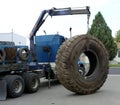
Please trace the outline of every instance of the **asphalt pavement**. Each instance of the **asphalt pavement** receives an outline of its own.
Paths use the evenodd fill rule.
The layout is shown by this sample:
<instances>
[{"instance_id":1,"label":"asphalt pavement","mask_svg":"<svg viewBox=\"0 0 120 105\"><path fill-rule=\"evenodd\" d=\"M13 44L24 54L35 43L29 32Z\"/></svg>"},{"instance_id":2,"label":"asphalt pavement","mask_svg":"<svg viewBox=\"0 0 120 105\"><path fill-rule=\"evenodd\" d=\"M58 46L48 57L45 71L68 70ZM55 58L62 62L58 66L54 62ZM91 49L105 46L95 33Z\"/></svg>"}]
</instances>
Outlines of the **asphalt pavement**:
<instances>
[{"instance_id":1,"label":"asphalt pavement","mask_svg":"<svg viewBox=\"0 0 120 105\"><path fill-rule=\"evenodd\" d=\"M73 93L66 89L60 84L56 81L53 81L51 84L51 88L48 88L48 83L47 81L43 79L39 91L33 94L24 94L20 97L16 98L7 98L7 100L5 101L0 101L0 105L120 105L120 75L113 75L109 74L107 79L105 83L102 87L102 88L97 91L96 93L88 95L78 95L74 93Z\"/></svg>"},{"instance_id":2,"label":"asphalt pavement","mask_svg":"<svg viewBox=\"0 0 120 105\"><path fill-rule=\"evenodd\" d=\"M120 67L112 67L110 68L109 69L109 74L115 75L113 74L117 75L120 75Z\"/></svg>"}]
</instances>

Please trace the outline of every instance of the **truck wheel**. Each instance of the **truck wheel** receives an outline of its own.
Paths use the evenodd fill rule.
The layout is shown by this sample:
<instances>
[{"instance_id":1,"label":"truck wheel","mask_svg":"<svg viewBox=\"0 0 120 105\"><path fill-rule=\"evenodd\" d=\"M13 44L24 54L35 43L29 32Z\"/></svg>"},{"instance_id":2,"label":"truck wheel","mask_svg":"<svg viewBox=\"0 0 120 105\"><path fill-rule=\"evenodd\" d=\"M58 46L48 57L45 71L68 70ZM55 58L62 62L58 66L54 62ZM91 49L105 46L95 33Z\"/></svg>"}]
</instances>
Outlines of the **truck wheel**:
<instances>
[{"instance_id":1,"label":"truck wheel","mask_svg":"<svg viewBox=\"0 0 120 105\"><path fill-rule=\"evenodd\" d=\"M29 93L32 93L37 92L40 86L40 80L37 74L33 73L24 73L23 76L25 83L25 91Z\"/></svg>"},{"instance_id":2,"label":"truck wheel","mask_svg":"<svg viewBox=\"0 0 120 105\"><path fill-rule=\"evenodd\" d=\"M60 48L57 55L56 60L56 68L57 76L63 86L69 90L78 94L90 94L96 92L104 83L107 77L108 71L108 57L107 52L105 48L101 42L97 39L91 36L86 35L82 35L80 36L76 36L72 38L71 38L65 42L63 44ZM78 72L78 60L80 56L83 53L88 57L90 65L89 70L87 73L88 74L83 75Z\"/></svg>"},{"instance_id":3,"label":"truck wheel","mask_svg":"<svg viewBox=\"0 0 120 105\"><path fill-rule=\"evenodd\" d=\"M24 81L22 77L18 75L8 75L3 78L7 81L7 88L8 96L13 98L21 96L23 94L25 85L24 86Z\"/></svg>"}]
</instances>

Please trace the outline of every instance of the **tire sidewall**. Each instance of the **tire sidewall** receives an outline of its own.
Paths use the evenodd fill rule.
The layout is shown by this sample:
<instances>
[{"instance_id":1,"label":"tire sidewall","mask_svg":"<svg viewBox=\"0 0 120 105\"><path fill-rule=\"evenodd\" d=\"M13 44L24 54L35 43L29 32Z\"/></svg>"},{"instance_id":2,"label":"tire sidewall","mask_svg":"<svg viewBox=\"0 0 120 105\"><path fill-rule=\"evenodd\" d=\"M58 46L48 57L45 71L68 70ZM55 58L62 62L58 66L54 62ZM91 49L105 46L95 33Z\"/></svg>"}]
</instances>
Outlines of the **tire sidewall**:
<instances>
[{"instance_id":1,"label":"tire sidewall","mask_svg":"<svg viewBox=\"0 0 120 105\"><path fill-rule=\"evenodd\" d=\"M0 49L1 57L0 63L4 61L6 56L6 54L4 50L2 49Z\"/></svg>"},{"instance_id":2,"label":"tire sidewall","mask_svg":"<svg viewBox=\"0 0 120 105\"><path fill-rule=\"evenodd\" d=\"M38 75L34 73L26 73L22 75L24 76L23 77L25 81L25 91L29 93L33 93L38 91L40 86L40 81ZM34 87L33 88L32 83L34 79L35 79L37 83L34 83L37 85Z\"/></svg>"},{"instance_id":3,"label":"tire sidewall","mask_svg":"<svg viewBox=\"0 0 120 105\"><path fill-rule=\"evenodd\" d=\"M7 78L7 84L8 96L13 98L21 96L23 94L25 85L24 82L23 78L21 76L15 75L9 75ZM18 92L16 92L14 91L15 85L16 80L20 82L21 82L22 86L21 90Z\"/></svg>"},{"instance_id":4,"label":"tire sidewall","mask_svg":"<svg viewBox=\"0 0 120 105\"><path fill-rule=\"evenodd\" d=\"M107 51L102 43L97 39L91 36L83 35L79 35L81 36L76 36L71 38L65 42L64 42L60 48L56 57L56 64L57 76L59 80L64 87L73 92L75 92L79 94L90 94L96 92L104 83L107 77L108 71L108 64L109 64ZM84 52L89 56L90 60L90 65L93 64L90 67L90 72L86 75L85 76L80 74L78 70L78 59L83 52L84 54ZM94 58L95 56L95 60ZM95 64L95 68L94 66Z\"/></svg>"},{"instance_id":5,"label":"tire sidewall","mask_svg":"<svg viewBox=\"0 0 120 105\"><path fill-rule=\"evenodd\" d=\"M103 69L108 69L103 67L107 67L104 65L106 65L107 59L104 57L102 56L106 56L104 52L105 51L101 49L102 43L99 43L99 44L94 40L91 39L93 38L89 39L89 43L86 42L86 44L84 44L84 40L80 40L80 43L76 44L74 48L72 50L70 59L72 60L70 61L72 66L71 67L70 69L72 73L72 75L71 75L73 79L77 82L78 86L80 85L83 86L84 89L89 87L89 88L93 89L91 88L98 87L103 83L103 79L107 76L103 74L107 74L105 70ZM82 77L84 76L79 75L78 71L74 69L78 68L77 67L77 63L73 63L77 61L77 58L79 58L80 54L82 54L86 49L87 44L89 44L89 47L92 47L88 50L92 50L90 51L95 54L97 61L98 62L94 71L91 75L86 78ZM76 52L76 48L78 52L77 55L75 54ZM81 45L83 42L83 46L82 47L78 47L81 46ZM75 57L76 59L74 59ZM76 66L73 66L74 65Z\"/></svg>"},{"instance_id":6,"label":"tire sidewall","mask_svg":"<svg viewBox=\"0 0 120 105\"><path fill-rule=\"evenodd\" d=\"M21 60L25 61L29 59L30 55L30 52L28 48L20 48L18 51L18 55L20 59ZM27 52L27 56L25 58L22 54L22 52L25 50Z\"/></svg>"}]
</instances>

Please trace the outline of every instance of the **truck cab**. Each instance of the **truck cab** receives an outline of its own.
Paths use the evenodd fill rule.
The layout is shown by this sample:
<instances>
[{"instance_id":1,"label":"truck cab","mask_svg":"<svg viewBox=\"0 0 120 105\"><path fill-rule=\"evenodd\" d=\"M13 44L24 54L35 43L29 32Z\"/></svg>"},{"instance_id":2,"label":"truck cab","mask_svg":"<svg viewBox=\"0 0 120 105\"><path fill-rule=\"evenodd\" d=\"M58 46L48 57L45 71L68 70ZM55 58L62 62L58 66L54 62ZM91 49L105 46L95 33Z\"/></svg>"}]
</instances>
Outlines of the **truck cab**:
<instances>
[{"instance_id":1,"label":"truck cab","mask_svg":"<svg viewBox=\"0 0 120 105\"><path fill-rule=\"evenodd\" d=\"M45 35L35 36L35 40L36 50L38 61L39 63L43 63L48 62L46 63L51 62L55 62L56 57L58 49L59 49L60 45L63 45L61 44L65 41L65 37L61 35L57 34L52 34L54 35Z\"/></svg>"}]
</instances>

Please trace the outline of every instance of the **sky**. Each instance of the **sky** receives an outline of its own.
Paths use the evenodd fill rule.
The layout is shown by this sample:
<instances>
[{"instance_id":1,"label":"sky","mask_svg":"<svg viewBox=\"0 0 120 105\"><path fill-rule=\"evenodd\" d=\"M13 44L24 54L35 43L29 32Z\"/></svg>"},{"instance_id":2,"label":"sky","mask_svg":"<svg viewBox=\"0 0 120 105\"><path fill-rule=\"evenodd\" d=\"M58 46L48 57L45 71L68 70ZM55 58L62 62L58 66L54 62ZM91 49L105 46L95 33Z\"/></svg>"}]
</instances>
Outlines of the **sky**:
<instances>
[{"instance_id":1,"label":"sky","mask_svg":"<svg viewBox=\"0 0 120 105\"><path fill-rule=\"evenodd\" d=\"M90 6L91 15L90 18L90 23L89 27L91 27L91 25L96 14L100 11L102 14L107 24L110 28L112 31L112 36L114 37L116 33L120 28L120 13L119 8L120 4L120 0L76 0L0 0L0 33L8 33L13 31L13 32L26 37L29 38L29 35L42 10L47 9L49 9L53 7L59 8L70 7L81 7ZM67 37L69 37L70 34L69 29L71 26L72 30L72 35L85 34L87 31L87 16L85 15L78 15L76 16L69 16L49 17L37 33L37 35L44 35L43 29L44 30L45 30L47 34L54 34L58 33Z\"/></svg>"}]
</instances>

